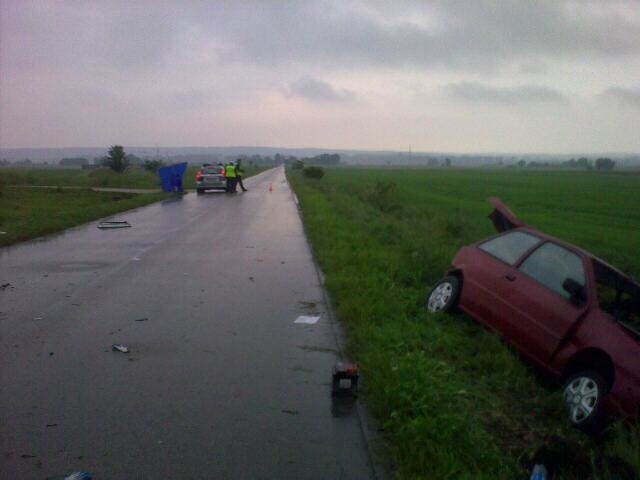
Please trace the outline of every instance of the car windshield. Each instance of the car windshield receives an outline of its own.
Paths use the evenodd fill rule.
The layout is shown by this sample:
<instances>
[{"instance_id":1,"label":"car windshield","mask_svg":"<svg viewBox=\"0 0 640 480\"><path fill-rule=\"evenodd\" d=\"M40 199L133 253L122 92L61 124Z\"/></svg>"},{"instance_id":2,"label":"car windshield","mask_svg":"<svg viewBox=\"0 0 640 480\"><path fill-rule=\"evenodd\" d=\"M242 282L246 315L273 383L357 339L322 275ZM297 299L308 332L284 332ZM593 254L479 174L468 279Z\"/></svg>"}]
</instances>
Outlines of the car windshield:
<instances>
[{"instance_id":1,"label":"car windshield","mask_svg":"<svg viewBox=\"0 0 640 480\"><path fill-rule=\"evenodd\" d=\"M640 286L632 281L628 278L609 266L595 259L593 262L600 308L606 312L622 325L640 337Z\"/></svg>"},{"instance_id":2,"label":"car windshield","mask_svg":"<svg viewBox=\"0 0 640 480\"><path fill-rule=\"evenodd\" d=\"M203 174L220 174L222 171L222 167L218 166L215 166L211 167L206 167L202 169Z\"/></svg>"},{"instance_id":3,"label":"car windshield","mask_svg":"<svg viewBox=\"0 0 640 480\"><path fill-rule=\"evenodd\" d=\"M513 231L491 239L479 245L480 249L505 262L511 265L515 264L520 257L541 240L537 237L527 233L517 231Z\"/></svg>"}]
</instances>

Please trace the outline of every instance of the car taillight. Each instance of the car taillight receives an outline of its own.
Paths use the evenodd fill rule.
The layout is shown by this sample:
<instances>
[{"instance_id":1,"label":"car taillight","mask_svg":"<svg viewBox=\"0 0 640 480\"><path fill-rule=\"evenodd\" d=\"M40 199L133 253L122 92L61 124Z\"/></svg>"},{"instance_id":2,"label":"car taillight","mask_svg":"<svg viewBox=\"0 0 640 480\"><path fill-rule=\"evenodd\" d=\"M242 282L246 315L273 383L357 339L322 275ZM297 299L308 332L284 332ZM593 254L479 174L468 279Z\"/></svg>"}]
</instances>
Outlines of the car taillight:
<instances>
[{"instance_id":1,"label":"car taillight","mask_svg":"<svg viewBox=\"0 0 640 480\"><path fill-rule=\"evenodd\" d=\"M226 177L226 172L224 168L222 168L221 173L223 177Z\"/></svg>"},{"instance_id":2,"label":"car taillight","mask_svg":"<svg viewBox=\"0 0 640 480\"><path fill-rule=\"evenodd\" d=\"M201 170L199 170L196 175L196 181L201 181L203 177L203 174Z\"/></svg>"}]
</instances>

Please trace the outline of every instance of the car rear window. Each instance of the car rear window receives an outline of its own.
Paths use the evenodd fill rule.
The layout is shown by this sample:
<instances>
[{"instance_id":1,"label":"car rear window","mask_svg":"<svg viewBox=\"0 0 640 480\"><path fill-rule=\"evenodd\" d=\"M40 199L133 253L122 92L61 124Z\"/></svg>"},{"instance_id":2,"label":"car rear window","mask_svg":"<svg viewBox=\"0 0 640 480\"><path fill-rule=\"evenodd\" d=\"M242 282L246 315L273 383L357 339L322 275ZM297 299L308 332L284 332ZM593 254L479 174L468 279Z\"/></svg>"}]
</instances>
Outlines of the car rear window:
<instances>
[{"instance_id":1,"label":"car rear window","mask_svg":"<svg viewBox=\"0 0 640 480\"><path fill-rule=\"evenodd\" d=\"M640 286L604 263L594 259L593 264L596 281L597 291L600 308L609 314L617 321L640 337Z\"/></svg>"},{"instance_id":2,"label":"car rear window","mask_svg":"<svg viewBox=\"0 0 640 480\"><path fill-rule=\"evenodd\" d=\"M523 254L541 240L537 237L527 233L517 231L515 232L509 232L503 235L494 238L479 245L480 249L501 260L513 266Z\"/></svg>"},{"instance_id":3,"label":"car rear window","mask_svg":"<svg viewBox=\"0 0 640 480\"><path fill-rule=\"evenodd\" d=\"M216 166L214 167L207 167L202 169L203 174L220 174L222 171L222 167Z\"/></svg>"}]
</instances>

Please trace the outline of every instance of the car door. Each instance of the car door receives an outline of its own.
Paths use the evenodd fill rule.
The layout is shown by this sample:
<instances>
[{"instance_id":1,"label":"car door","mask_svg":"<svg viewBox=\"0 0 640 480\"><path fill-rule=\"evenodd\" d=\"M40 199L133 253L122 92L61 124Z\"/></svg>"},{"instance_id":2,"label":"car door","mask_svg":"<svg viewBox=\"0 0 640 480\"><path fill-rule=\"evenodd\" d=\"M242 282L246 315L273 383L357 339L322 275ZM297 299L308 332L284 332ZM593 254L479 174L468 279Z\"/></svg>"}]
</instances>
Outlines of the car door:
<instances>
[{"instance_id":1,"label":"car door","mask_svg":"<svg viewBox=\"0 0 640 480\"><path fill-rule=\"evenodd\" d=\"M509 338L515 336L509 313L511 309L509 294L511 283L509 279L518 274L516 266L520 259L542 241L540 237L527 232L516 230L510 230L500 235L494 237L479 244L477 253L471 256L473 260L465 264L463 295L464 305L469 312L488 326L500 332L504 337Z\"/></svg>"},{"instance_id":2,"label":"car door","mask_svg":"<svg viewBox=\"0 0 640 480\"><path fill-rule=\"evenodd\" d=\"M586 290L586 272L583 258L569 249L548 240L538 246L519 262L516 268L504 277L502 285L498 292L504 299L505 310L497 313L504 316L504 322L508 323L509 341L515 345L529 358L542 365L546 365L568 331L586 310L587 301L583 300L580 304L573 303L570 294L562 286L569 277Z\"/></svg>"}]
</instances>

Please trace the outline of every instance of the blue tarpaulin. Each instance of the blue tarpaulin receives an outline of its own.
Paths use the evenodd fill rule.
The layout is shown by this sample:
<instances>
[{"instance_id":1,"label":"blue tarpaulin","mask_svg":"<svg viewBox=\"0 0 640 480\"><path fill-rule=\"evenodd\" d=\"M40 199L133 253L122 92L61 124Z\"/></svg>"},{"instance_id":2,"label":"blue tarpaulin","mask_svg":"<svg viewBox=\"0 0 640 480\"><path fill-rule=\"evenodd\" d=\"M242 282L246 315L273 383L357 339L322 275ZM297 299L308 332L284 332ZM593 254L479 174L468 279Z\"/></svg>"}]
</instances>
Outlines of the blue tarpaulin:
<instances>
[{"instance_id":1,"label":"blue tarpaulin","mask_svg":"<svg viewBox=\"0 0 640 480\"><path fill-rule=\"evenodd\" d=\"M186 162L162 167L158 170L162 186L162 190L169 193L174 192L183 192L183 178L188 165Z\"/></svg>"}]
</instances>

